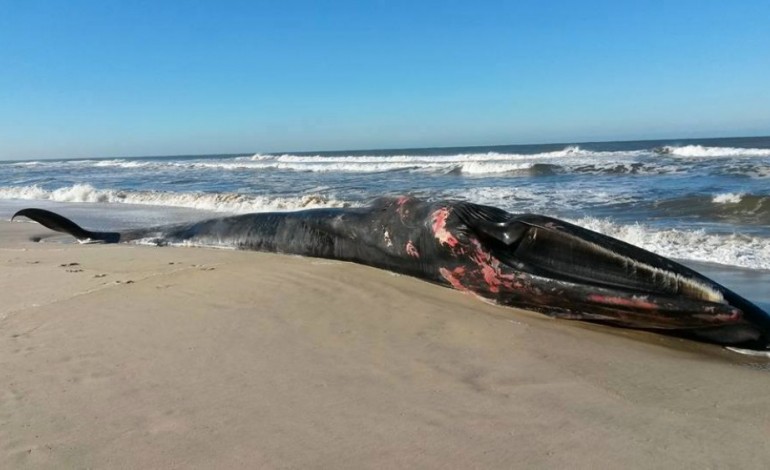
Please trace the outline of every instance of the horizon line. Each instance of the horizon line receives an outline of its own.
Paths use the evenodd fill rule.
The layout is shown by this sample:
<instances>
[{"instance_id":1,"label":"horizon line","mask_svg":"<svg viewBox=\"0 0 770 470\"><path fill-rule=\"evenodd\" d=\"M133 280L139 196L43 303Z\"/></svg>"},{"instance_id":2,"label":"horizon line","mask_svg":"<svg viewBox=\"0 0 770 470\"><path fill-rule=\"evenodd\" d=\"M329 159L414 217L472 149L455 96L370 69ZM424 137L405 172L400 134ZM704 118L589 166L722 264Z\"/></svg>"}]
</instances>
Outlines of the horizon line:
<instances>
[{"instance_id":1,"label":"horizon line","mask_svg":"<svg viewBox=\"0 0 770 470\"><path fill-rule=\"evenodd\" d=\"M497 147L519 147L551 145L556 146L562 146L592 144L627 143L690 141L728 140L735 139L766 138L770 139L770 134L765 135L749 135L722 137L697 137L605 140L545 142L495 144L449 146L401 147L364 148L356 149L310 150L276 151L263 152L255 151L242 152L187 154L188 153L157 155L129 155L94 157L34 157L22 159L10 159L6 160L0 159L0 162L8 163L41 160L59 161L66 160L80 160L135 159L168 158L179 157L241 156L263 154L261 155L324 154L352 152L350 153L395 151L409 151L435 149L467 149Z\"/></svg>"}]
</instances>

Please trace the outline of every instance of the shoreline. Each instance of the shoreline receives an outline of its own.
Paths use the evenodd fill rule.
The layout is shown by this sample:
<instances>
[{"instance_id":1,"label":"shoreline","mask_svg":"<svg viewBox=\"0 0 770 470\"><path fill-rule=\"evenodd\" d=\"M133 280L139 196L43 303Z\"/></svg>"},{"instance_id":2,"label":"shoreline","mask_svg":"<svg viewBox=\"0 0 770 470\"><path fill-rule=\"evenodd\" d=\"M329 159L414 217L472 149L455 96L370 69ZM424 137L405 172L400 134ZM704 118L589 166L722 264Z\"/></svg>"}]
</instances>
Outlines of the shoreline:
<instances>
[{"instance_id":1,"label":"shoreline","mask_svg":"<svg viewBox=\"0 0 770 470\"><path fill-rule=\"evenodd\" d=\"M636 468L727 467L762 467L770 458L766 435L770 414L768 361L740 357L717 347L643 332L551 319L539 314L486 304L470 296L405 276L349 263L284 255L197 248L32 243L29 238L49 231L35 224L0 222L0 277L4 289L0 309L0 382L3 388L0 403L0 468L108 467L113 468L275 468L445 467L620 466Z\"/></svg>"}]
</instances>

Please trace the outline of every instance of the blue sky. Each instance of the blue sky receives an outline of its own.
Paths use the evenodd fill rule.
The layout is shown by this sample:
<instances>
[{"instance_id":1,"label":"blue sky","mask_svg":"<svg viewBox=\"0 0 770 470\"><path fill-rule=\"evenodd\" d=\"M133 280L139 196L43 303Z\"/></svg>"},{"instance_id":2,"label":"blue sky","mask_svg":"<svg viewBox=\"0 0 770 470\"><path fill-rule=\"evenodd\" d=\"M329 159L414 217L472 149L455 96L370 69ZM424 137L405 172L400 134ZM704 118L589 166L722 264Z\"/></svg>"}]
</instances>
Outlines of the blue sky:
<instances>
[{"instance_id":1,"label":"blue sky","mask_svg":"<svg viewBox=\"0 0 770 470\"><path fill-rule=\"evenodd\" d=\"M112 1L62 1L0 0L0 159L52 158L470 145L770 134L770 3L766 1L503 1L499 2L409 1Z\"/></svg>"}]
</instances>

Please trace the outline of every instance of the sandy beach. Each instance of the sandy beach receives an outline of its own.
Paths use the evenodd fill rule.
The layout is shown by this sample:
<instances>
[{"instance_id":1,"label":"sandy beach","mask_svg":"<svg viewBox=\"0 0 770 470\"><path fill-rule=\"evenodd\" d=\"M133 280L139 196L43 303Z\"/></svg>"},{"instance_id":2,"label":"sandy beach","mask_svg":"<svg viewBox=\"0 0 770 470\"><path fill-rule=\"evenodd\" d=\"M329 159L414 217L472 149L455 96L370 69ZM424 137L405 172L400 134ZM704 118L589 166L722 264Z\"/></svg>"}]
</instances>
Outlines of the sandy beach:
<instances>
[{"instance_id":1,"label":"sandy beach","mask_svg":"<svg viewBox=\"0 0 770 470\"><path fill-rule=\"evenodd\" d=\"M765 363L740 358L719 348L646 333L549 319L534 313L488 305L473 297L411 278L348 263L277 255L209 249L33 243L29 236L50 232L35 224L1 222L0 227L0 385L0 468L747 468L765 468L770 460L770 369Z\"/></svg>"}]
</instances>

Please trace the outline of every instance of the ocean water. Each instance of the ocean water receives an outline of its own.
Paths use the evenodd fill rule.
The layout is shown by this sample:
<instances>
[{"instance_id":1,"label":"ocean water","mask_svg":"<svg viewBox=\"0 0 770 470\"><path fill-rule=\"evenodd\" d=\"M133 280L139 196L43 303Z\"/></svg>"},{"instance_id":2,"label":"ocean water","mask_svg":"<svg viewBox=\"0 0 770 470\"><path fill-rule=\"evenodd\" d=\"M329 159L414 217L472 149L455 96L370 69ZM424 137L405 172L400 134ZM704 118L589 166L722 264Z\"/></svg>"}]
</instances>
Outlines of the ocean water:
<instances>
[{"instance_id":1,"label":"ocean water","mask_svg":"<svg viewBox=\"0 0 770 470\"><path fill-rule=\"evenodd\" d=\"M410 194L431 199L453 198L497 206L512 212L534 212L562 218L687 263L737 284L729 286L741 292L743 283L750 284L751 298L768 307L770 301L770 137L534 145L262 154L188 156L0 162L0 217L9 217L18 207L53 207L95 229L130 227L208 217L212 214L296 210L305 208L358 206L382 195Z\"/></svg>"}]
</instances>

